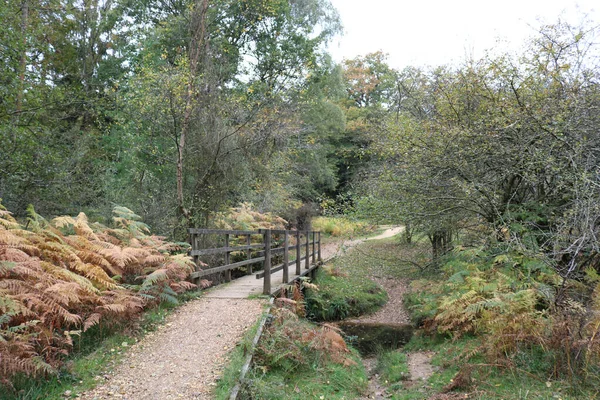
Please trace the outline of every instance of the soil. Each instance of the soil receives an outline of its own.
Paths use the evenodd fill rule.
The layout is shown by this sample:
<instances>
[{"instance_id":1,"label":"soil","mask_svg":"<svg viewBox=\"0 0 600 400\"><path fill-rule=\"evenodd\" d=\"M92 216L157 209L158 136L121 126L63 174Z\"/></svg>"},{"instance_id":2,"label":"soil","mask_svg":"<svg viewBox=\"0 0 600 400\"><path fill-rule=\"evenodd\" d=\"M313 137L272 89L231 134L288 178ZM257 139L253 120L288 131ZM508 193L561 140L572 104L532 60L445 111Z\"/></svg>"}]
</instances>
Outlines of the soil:
<instances>
[{"instance_id":1,"label":"soil","mask_svg":"<svg viewBox=\"0 0 600 400\"><path fill-rule=\"evenodd\" d=\"M368 357L363 359L363 364L367 373L369 377L368 385L368 389L369 395L360 400L373 399L378 400L382 400L390 397L387 393L385 386L381 384L379 375L376 371L377 361L377 357Z\"/></svg>"},{"instance_id":2,"label":"soil","mask_svg":"<svg viewBox=\"0 0 600 400\"><path fill-rule=\"evenodd\" d=\"M413 352L408 355L408 364L410 376L411 380L416 381L425 381L435 372L435 368L431 364L430 360L436 354L430 351L428 352Z\"/></svg>"},{"instance_id":3,"label":"soil","mask_svg":"<svg viewBox=\"0 0 600 400\"><path fill-rule=\"evenodd\" d=\"M404 226L397 226L386 229L382 234L370 238L358 239L347 239L337 242L323 244L322 249L322 259L326 262L332 258L343 254L359 244L369 240L378 240L392 237L396 235L404 230Z\"/></svg>"}]
</instances>

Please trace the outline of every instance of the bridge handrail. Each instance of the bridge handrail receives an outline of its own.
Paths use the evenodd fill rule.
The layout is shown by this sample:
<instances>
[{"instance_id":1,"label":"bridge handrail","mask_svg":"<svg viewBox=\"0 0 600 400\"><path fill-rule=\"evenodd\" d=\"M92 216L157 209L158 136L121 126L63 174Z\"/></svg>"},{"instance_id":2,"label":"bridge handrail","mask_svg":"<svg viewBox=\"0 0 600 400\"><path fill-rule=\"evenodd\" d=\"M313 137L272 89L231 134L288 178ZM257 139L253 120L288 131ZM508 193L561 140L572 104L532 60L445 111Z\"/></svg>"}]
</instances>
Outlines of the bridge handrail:
<instances>
[{"instance_id":1,"label":"bridge handrail","mask_svg":"<svg viewBox=\"0 0 600 400\"><path fill-rule=\"evenodd\" d=\"M296 275L302 275L301 264L304 261L306 271L310 269L311 259L313 265L321 261L321 231L311 231L260 229L256 231L238 230L190 228L188 231L190 235L190 241L192 248L190 255L194 257L196 264L196 271L189 276L193 279L198 279L204 276L225 272L225 281L231 281L231 270L248 265L248 274L252 274L252 265L262 261L265 270L256 275L257 279L264 278L263 294L271 295L271 274L283 269L283 282L288 284L289 276L289 251L296 248L296 260L292 261L296 264ZM225 235L225 247L201 248L199 235ZM216 267L204 269L200 269L199 257L205 255L214 255L217 254L225 254L224 264ZM246 260L230 263L230 257L231 253L246 250ZM246 245L230 246L230 236L246 236ZM283 262L275 267L271 266L273 256L283 253ZM280 247L272 248L272 236L283 237L283 243L279 243ZM251 236L262 236L262 243L251 244ZM293 235L296 239L296 244L290 245L289 237ZM255 253L256 257L252 255L252 249L265 249ZM312 253L310 240L312 235ZM305 247L305 255L301 253ZM306 240L301 240L302 236Z\"/></svg>"}]
</instances>

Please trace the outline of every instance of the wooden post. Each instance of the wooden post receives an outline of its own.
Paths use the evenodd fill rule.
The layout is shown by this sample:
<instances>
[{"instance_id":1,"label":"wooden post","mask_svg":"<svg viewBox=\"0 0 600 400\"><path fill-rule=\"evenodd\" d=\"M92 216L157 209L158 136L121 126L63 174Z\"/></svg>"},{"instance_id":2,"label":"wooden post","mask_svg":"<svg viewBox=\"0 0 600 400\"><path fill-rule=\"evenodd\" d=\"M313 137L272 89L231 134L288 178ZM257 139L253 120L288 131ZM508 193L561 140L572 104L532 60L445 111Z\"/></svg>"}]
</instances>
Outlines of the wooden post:
<instances>
[{"instance_id":1,"label":"wooden post","mask_svg":"<svg viewBox=\"0 0 600 400\"><path fill-rule=\"evenodd\" d=\"M226 271L225 272L225 281L230 283L232 274L231 269L230 269ZM228 249L225 253L225 265L229 265L230 263L230 253ZM230 234L225 234L225 247L229 247L230 242L229 237L230 239Z\"/></svg>"},{"instance_id":2,"label":"wooden post","mask_svg":"<svg viewBox=\"0 0 600 400\"><path fill-rule=\"evenodd\" d=\"M288 250L289 242L289 238L288 231L285 231L284 236L284 250L283 271L283 284L287 284L289 280L289 248Z\"/></svg>"},{"instance_id":3,"label":"wooden post","mask_svg":"<svg viewBox=\"0 0 600 400\"><path fill-rule=\"evenodd\" d=\"M264 263L264 275L263 294L267 295L271 295L271 230L267 229L262 229L258 231L263 233L264 242L265 248L264 254L265 258Z\"/></svg>"},{"instance_id":4,"label":"wooden post","mask_svg":"<svg viewBox=\"0 0 600 400\"><path fill-rule=\"evenodd\" d=\"M312 263L315 264L316 264L316 254L315 237L315 233L313 230L312 235Z\"/></svg>"},{"instance_id":5,"label":"wooden post","mask_svg":"<svg viewBox=\"0 0 600 400\"><path fill-rule=\"evenodd\" d=\"M246 243L249 247L251 245L251 236L249 233L246 237ZM247 250L247 258L248 260L252 258L251 251L251 249L249 248ZM250 275L253 273L252 268L252 264L249 264L248 267L248 275Z\"/></svg>"},{"instance_id":6,"label":"wooden post","mask_svg":"<svg viewBox=\"0 0 600 400\"><path fill-rule=\"evenodd\" d=\"M306 236L306 254L305 265L305 269L309 269L310 261L310 254L309 237L309 233L307 230L305 234Z\"/></svg>"},{"instance_id":7,"label":"wooden post","mask_svg":"<svg viewBox=\"0 0 600 400\"><path fill-rule=\"evenodd\" d=\"M296 231L296 243L297 241L296 248L296 275L300 275L301 273L301 242L300 231Z\"/></svg>"},{"instance_id":8,"label":"wooden post","mask_svg":"<svg viewBox=\"0 0 600 400\"><path fill-rule=\"evenodd\" d=\"M318 259L319 263L322 263L321 248L321 233L319 230L318 235Z\"/></svg>"},{"instance_id":9,"label":"wooden post","mask_svg":"<svg viewBox=\"0 0 600 400\"><path fill-rule=\"evenodd\" d=\"M197 242L196 240L196 236L194 233L190 233L190 234L189 238L192 251L197 250L198 248ZM195 265L195 271L198 271L198 259L199 257L195 255L193 258Z\"/></svg>"}]
</instances>

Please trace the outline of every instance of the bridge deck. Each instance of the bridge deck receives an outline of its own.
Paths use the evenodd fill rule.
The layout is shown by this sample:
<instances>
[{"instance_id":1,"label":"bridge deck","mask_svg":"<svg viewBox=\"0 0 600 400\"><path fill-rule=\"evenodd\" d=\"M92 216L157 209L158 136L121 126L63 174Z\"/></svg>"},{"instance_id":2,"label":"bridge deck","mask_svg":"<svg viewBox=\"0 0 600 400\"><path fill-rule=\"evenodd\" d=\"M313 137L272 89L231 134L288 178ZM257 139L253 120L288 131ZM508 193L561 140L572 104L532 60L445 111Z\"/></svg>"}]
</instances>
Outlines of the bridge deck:
<instances>
[{"instance_id":1,"label":"bridge deck","mask_svg":"<svg viewBox=\"0 0 600 400\"><path fill-rule=\"evenodd\" d=\"M212 298L247 298L250 296L257 296L262 295L263 289L263 278L257 279L255 274L251 274L217 286L207 291L205 297ZM284 286L283 277L283 270L271 273L271 294L273 294ZM316 265L312 265L308 270L303 267L300 275L295 274L296 270L295 265L291 265L289 269L289 281L284 284L289 284L301 276L304 276L317 267Z\"/></svg>"}]
</instances>

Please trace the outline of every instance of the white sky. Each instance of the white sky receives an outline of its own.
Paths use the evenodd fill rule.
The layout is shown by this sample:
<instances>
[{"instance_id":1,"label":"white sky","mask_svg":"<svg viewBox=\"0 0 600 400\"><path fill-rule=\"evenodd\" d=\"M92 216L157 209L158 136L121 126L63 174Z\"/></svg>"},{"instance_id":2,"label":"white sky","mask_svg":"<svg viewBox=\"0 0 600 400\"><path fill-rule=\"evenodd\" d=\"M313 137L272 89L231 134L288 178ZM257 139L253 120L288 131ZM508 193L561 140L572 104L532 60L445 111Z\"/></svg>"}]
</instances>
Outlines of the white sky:
<instances>
[{"instance_id":1,"label":"white sky","mask_svg":"<svg viewBox=\"0 0 600 400\"><path fill-rule=\"evenodd\" d=\"M468 55L476 58L482 56L485 50L497 46L497 38L501 39L500 46L505 49L517 50L541 23L554 23L560 18L576 25L582 21L585 15L596 24L600 23L600 1L595 0L400 0L329 0L339 11L346 35L334 39L328 48L335 62L380 50L389 54L389 63L392 67L401 68L409 65L422 66L435 66L460 61Z\"/></svg>"}]
</instances>

